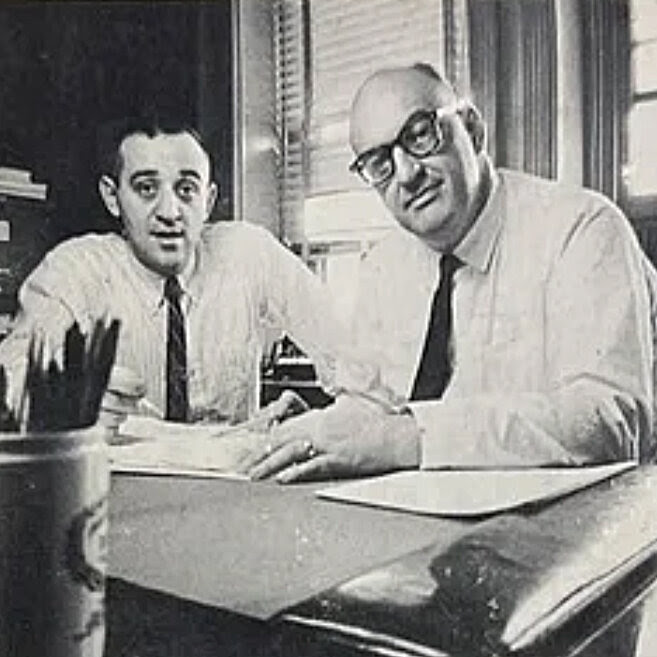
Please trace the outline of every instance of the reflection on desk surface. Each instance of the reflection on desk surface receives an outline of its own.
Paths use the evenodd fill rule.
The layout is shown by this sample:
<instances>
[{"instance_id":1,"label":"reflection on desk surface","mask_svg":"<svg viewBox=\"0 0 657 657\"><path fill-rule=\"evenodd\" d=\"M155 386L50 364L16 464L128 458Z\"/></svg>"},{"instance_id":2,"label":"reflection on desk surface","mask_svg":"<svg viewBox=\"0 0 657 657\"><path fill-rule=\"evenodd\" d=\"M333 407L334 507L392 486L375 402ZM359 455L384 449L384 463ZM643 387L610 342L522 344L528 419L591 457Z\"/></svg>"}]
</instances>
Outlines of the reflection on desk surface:
<instances>
[{"instance_id":1,"label":"reflection on desk surface","mask_svg":"<svg viewBox=\"0 0 657 657\"><path fill-rule=\"evenodd\" d=\"M405 642L408 654L505 655L510 652L545 657L560 654L558 648L583 642L608 625L653 586L657 575L657 468L651 467L633 471L549 506L535 514L504 514L477 524L447 546L438 543L338 585L287 611L281 618L290 625L319 630L333 640L357 642L397 649Z\"/></svg>"},{"instance_id":2,"label":"reflection on desk surface","mask_svg":"<svg viewBox=\"0 0 657 657\"><path fill-rule=\"evenodd\" d=\"M644 466L535 510L502 515L482 522L427 517L362 506L329 503L315 498L318 485L278 486L270 483L129 476L114 479L110 511L110 576L122 582L110 586L109 617L131 626L123 636L120 627L111 628L113 656L180 655L185 633L203 632L208 642L225 647L235 632L235 656L272 655L349 655L378 654L353 630L364 630L418 643L423 652L396 654L491 655L509 654L503 631L519 613L544 619L560 606L549 601L568 599L567 590L582 590L581 583L599 584L608 593L579 609L571 608L572 620L555 624L534 639L541 648L517 653L542 657L589 654L622 657L632 654L637 627L626 625L614 634L611 651L579 652L604 628L629 609L654 580L657 570L653 555L657 525L657 468ZM171 600L167 608L183 609L190 623L176 628L160 652L147 651L138 641L157 625L162 600ZM335 633L312 628L313 649L299 633L303 627L297 622L258 624L274 615L277 620L302 618L317 625L324 621L353 628L334 645ZM122 596L134 590L148 592L150 604L121 611ZM618 584L595 574L614 572L614 564L633 566ZM260 643L237 649L250 627ZM649 632L642 633L639 644L651 646ZM222 632L211 630L212 619L221 624ZM278 640L282 628L292 644ZM227 619L243 619L234 626Z\"/></svg>"},{"instance_id":3,"label":"reflection on desk surface","mask_svg":"<svg viewBox=\"0 0 657 657\"><path fill-rule=\"evenodd\" d=\"M272 482L251 482L223 479L201 479L126 475L112 478L109 532L109 574L140 586L165 592L179 597L262 619L268 618L293 604L390 559L395 559L437 540L448 542L466 525L461 522L327 503L316 498L317 483L284 487Z\"/></svg>"}]
</instances>

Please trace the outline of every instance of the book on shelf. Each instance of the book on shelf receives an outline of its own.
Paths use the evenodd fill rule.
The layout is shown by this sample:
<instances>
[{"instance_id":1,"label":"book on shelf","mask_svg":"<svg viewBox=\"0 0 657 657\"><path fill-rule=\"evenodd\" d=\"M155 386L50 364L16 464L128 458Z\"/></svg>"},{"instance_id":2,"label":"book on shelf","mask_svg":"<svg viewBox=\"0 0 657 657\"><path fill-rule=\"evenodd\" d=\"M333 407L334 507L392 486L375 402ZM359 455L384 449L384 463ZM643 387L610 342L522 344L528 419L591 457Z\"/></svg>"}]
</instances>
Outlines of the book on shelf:
<instances>
[{"instance_id":1,"label":"book on shelf","mask_svg":"<svg viewBox=\"0 0 657 657\"><path fill-rule=\"evenodd\" d=\"M30 171L16 167L0 166L0 195L13 196L38 200L45 200L47 196L47 184L33 181L33 177Z\"/></svg>"}]
</instances>

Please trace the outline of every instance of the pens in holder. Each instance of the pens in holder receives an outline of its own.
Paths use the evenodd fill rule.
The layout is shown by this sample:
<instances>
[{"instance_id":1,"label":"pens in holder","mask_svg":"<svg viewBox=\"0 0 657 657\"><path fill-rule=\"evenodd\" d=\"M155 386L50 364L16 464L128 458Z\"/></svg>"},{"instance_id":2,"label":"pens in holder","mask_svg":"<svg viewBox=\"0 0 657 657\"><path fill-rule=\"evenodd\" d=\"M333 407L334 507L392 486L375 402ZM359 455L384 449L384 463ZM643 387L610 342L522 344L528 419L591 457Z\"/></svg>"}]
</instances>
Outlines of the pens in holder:
<instances>
[{"instance_id":1,"label":"pens in holder","mask_svg":"<svg viewBox=\"0 0 657 657\"><path fill-rule=\"evenodd\" d=\"M18 432L20 428L19 423L14 413L7 403L7 379L4 367L0 364L0 432Z\"/></svg>"},{"instance_id":2,"label":"pens in holder","mask_svg":"<svg viewBox=\"0 0 657 657\"><path fill-rule=\"evenodd\" d=\"M76 323L67 330L62 344L54 344L37 331L32 334L26 356L24 379L0 367L0 429L7 433L0 438L0 490L3 496L0 518L0 554L2 589L0 600L0 655L47 655L51 657L101 657L104 641L106 550L110 478L104 432L84 430L96 422L115 357L119 327L119 321L100 320L92 325L85 336ZM7 390L13 387L10 398L17 408L13 412L7 400Z\"/></svg>"},{"instance_id":3,"label":"pens in holder","mask_svg":"<svg viewBox=\"0 0 657 657\"><path fill-rule=\"evenodd\" d=\"M46 364L46 351L43 340L35 335L30 344L24 387L16 415L9 410L6 401L6 379L4 370L0 370L0 423L5 405L8 415L7 426L19 426L28 432L59 431L75 429L91 426L97 421L103 396L107 387L116 352L120 323L117 319L109 322L98 320L93 326L89 336L85 337L76 322L66 332L62 365L51 357Z\"/></svg>"},{"instance_id":4,"label":"pens in holder","mask_svg":"<svg viewBox=\"0 0 657 657\"><path fill-rule=\"evenodd\" d=\"M88 350L84 353L83 378L83 388L80 405L77 415L79 426L89 426L97 421L103 396L107 388L112 367L114 362L119 329L119 320L113 320L107 329L101 321L97 321L92 332Z\"/></svg>"}]
</instances>

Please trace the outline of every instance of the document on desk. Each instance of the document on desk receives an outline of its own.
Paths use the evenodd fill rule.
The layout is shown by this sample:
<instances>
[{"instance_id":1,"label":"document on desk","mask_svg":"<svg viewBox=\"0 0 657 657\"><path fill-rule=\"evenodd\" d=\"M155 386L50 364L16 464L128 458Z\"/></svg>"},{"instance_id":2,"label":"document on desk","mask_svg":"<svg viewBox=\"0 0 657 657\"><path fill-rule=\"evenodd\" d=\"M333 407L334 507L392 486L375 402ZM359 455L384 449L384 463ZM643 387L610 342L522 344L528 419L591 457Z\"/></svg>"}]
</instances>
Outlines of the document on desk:
<instances>
[{"instance_id":1,"label":"document on desk","mask_svg":"<svg viewBox=\"0 0 657 657\"><path fill-rule=\"evenodd\" d=\"M208 478L221 477L246 478L237 472L240 461L248 452L257 447L264 438L262 434L220 424L206 424L190 425L166 422L156 418L136 416L130 418L122 425L116 442L109 447L110 466L113 473L131 473Z\"/></svg>"},{"instance_id":2,"label":"document on desk","mask_svg":"<svg viewBox=\"0 0 657 657\"><path fill-rule=\"evenodd\" d=\"M318 491L318 496L325 499L407 511L419 514L460 517L485 515L557 498L586 487L635 467L636 462L621 462L607 465L578 467L484 470L435 470L405 471L329 487Z\"/></svg>"}]
</instances>

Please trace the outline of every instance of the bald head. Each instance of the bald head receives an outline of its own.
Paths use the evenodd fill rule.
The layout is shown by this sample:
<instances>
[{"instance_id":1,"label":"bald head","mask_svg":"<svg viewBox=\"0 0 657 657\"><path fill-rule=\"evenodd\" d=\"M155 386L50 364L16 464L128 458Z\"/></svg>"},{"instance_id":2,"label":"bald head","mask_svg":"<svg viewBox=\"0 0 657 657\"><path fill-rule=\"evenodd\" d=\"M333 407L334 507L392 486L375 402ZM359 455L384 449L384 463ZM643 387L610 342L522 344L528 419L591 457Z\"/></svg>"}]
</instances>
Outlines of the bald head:
<instances>
[{"instance_id":1,"label":"bald head","mask_svg":"<svg viewBox=\"0 0 657 657\"><path fill-rule=\"evenodd\" d=\"M450 105L456 102L456 95L452 87L427 65L415 65L417 66L382 69L367 78L358 91L352 104L350 118L350 142L355 153L359 154L379 144L388 142L394 139L408 117L417 110L438 108Z\"/></svg>"},{"instance_id":2,"label":"bald head","mask_svg":"<svg viewBox=\"0 0 657 657\"><path fill-rule=\"evenodd\" d=\"M466 100L459 101L451 85L426 64L380 70L364 82L357 94L351 108L350 139L356 158L351 168L375 188L388 208L401 226L414 234L436 251L443 253L452 251L472 226L487 196L485 140L485 125L478 111Z\"/></svg>"}]
</instances>

